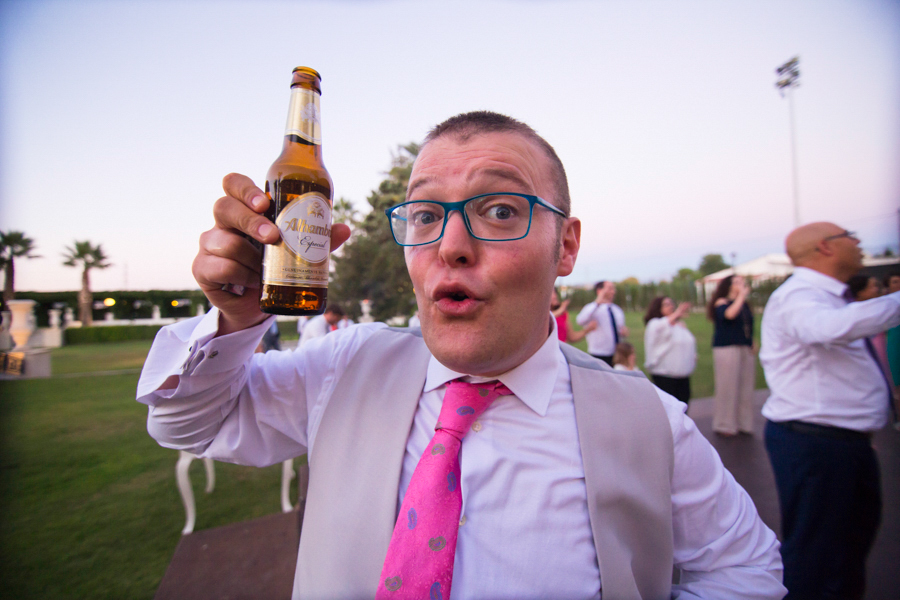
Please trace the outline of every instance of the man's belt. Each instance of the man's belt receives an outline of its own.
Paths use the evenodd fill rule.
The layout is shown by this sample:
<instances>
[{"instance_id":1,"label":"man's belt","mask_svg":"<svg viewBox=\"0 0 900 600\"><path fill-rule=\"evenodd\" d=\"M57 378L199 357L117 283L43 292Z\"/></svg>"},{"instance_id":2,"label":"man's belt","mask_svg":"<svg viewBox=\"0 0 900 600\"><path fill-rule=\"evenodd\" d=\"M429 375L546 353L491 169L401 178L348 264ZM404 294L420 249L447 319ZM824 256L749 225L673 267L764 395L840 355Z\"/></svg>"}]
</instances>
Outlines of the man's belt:
<instances>
[{"instance_id":1,"label":"man's belt","mask_svg":"<svg viewBox=\"0 0 900 600\"><path fill-rule=\"evenodd\" d=\"M829 426L794 420L774 423L797 433L826 437L837 439L859 441L868 441L872 438L872 433L831 426Z\"/></svg>"}]
</instances>

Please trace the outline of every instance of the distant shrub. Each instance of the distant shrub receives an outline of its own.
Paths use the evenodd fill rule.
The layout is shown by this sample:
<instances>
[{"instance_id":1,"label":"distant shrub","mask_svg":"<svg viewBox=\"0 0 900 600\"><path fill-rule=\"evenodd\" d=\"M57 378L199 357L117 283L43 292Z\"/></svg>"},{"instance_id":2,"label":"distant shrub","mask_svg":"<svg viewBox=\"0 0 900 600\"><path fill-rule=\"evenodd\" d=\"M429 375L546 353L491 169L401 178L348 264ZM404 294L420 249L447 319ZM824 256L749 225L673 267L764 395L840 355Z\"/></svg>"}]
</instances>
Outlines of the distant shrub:
<instances>
[{"instance_id":1,"label":"distant shrub","mask_svg":"<svg viewBox=\"0 0 900 600\"><path fill-rule=\"evenodd\" d=\"M299 338L299 335L297 331L297 322L293 320L289 321L279 321L277 322L279 329L281 340L294 340Z\"/></svg>"},{"instance_id":2,"label":"distant shrub","mask_svg":"<svg viewBox=\"0 0 900 600\"><path fill-rule=\"evenodd\" d=\"M70 345L143 340L152 340L162 325L125 325L123 326L114 326L69 328L65 330L65 344Z\"/></svg>"}]
</instances>

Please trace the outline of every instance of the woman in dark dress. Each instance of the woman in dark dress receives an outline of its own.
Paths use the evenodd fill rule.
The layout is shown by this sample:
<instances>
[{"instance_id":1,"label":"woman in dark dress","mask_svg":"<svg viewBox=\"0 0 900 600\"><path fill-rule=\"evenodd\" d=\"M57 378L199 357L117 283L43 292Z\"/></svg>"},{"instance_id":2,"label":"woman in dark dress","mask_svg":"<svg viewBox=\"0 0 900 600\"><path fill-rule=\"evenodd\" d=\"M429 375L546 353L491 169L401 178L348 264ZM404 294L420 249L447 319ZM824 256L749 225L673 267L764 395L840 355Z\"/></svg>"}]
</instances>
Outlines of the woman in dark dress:
<instances>
[{"instance_id":1,"label":"woman in dark dress","mask_svg":"<svg viewBox=\"0 0 900 600\"><path fill-rule=\"evenodd\" d=\"M753 434L755 409L753 398L756 371L753 338L754 318L747 300L750 290L741 276L733 275L725 278L719 283L707 308L707 315L714 323L713 350L715 382L713 429L718 435L731 436L739 432Z\"/></svg>"}]
</instances>

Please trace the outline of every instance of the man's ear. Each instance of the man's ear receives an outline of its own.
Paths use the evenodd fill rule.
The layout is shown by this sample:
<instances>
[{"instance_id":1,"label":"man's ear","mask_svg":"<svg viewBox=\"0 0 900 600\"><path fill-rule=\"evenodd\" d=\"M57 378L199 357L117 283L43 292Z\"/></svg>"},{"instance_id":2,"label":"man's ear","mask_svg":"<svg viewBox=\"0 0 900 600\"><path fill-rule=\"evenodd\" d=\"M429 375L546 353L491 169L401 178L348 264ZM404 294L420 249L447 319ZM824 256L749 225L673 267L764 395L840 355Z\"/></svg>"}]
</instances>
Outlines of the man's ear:
<instances>
[{"instance_id":1,"label":"man's ear","mask_svg":"<svg viewBox=\"0 0 900 600\"><path fill-rule=\"evenodd\" d=\"M815 249L820 255L831 257L834 253L832 249L831 249L828 241L822 240L817 243Z\"/></svg>"},{"instance_id":2,"label":"man's ear","mask_svg":"<svg viewBox=\"0 0 900 600\"><path fill-rule=\"evenodd\" d=\"M575 217L570 217L566 219L561 232L561 241L559 249L559 258L557 268L557 276L566 276L572 273L580 246L580 240L581 224L579 219Z\"/></svg>"}]
</instances>

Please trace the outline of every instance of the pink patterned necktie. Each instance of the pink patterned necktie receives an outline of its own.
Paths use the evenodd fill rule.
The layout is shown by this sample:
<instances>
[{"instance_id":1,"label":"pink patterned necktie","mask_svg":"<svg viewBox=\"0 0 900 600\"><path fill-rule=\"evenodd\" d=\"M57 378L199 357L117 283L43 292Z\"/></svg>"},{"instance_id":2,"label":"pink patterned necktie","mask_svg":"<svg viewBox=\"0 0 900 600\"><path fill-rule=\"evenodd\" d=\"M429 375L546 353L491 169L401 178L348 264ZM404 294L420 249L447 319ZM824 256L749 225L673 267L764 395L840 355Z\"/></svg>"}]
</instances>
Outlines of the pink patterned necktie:
<instances>
[{"instance_id":1,"label":"pink patterned necktie","mask_svg":"<svg viewBox=\"0 0 900 600\"><path fill-rule=\"evenodd\" d=\"M461 507L459 452L462 440L473 423L498 396L512 394L504 385L496 381L478 384L456 381L448 383L434 436L418 462L405 495L389 546L375 600L421 599L436 600L449 600Z\"/></svg>"}]
</instances>

